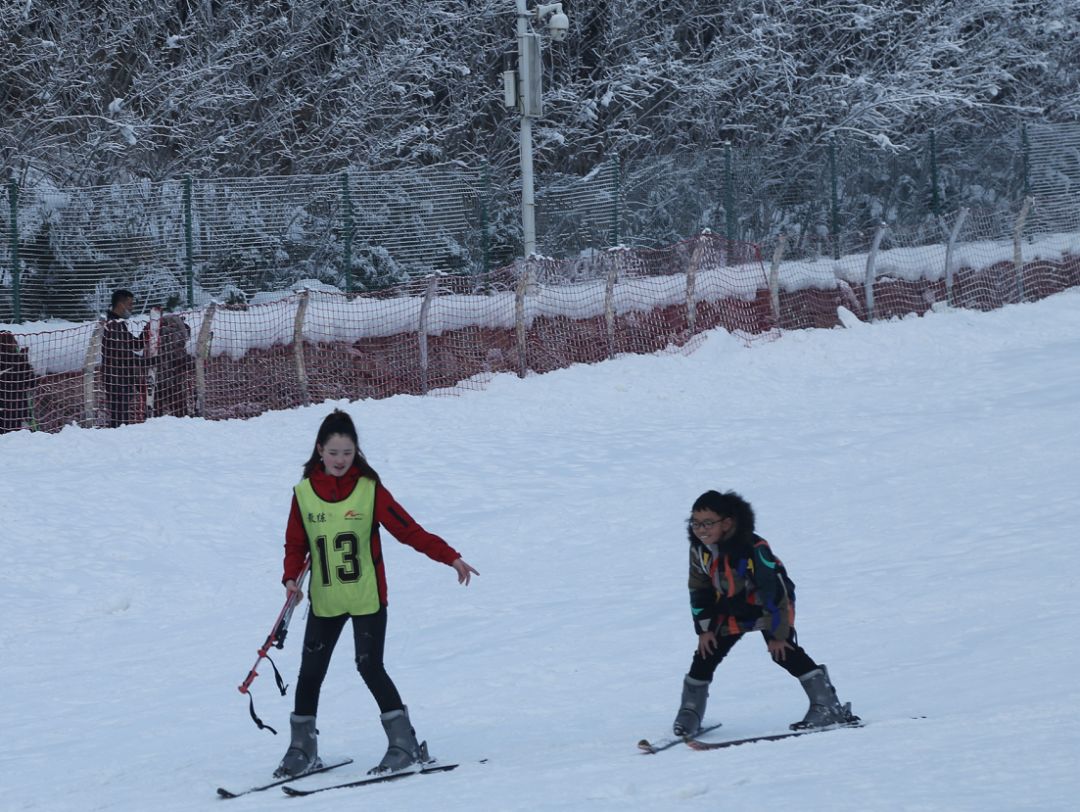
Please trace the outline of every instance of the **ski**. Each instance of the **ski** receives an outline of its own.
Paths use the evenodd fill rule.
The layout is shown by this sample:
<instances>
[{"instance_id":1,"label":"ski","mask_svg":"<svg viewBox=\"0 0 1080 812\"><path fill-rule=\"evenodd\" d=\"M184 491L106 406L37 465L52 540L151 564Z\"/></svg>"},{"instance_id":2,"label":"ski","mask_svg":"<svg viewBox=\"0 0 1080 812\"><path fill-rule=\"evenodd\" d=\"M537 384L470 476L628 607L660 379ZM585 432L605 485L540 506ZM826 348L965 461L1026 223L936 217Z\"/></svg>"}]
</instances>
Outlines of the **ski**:
<instances>
[{"instance_id":1,"label":"ski","mask_svg":"<svg viewBox=\"0 0 1080 812\"><path fill-rule=\"evenodd\" d=\"M262 791L310 776L326 772L352 763L353 759L349 758L334 763L328 764L298 776L283 778L262 785L254 786L244 790L234 792L221 787L217 788L217 794L222 798L236 798L248 794Z\"/></svg>"},{"instance_id":2,"label":"ski","mask_svg":"<svg viewBox=\"0 0 1080 812\"><path fill-rule=\"evenodd\" d=\"M435 763L430 763L418 769L405 769L400 771L372 776L358 780L305 790L289 786L282 786L283 793L291 797L301 797L325 791L358 787L388 782L416 775L422 775L453 770L460 766L458 763L441 764Z\"/></svg>"},{"instance_id":3,"label":"ski","mask_svg":"<svg viewBox=\"0 0 1080 812\"><path fill-rule=\"evenodd\" d=\"M691 737L679 736L672 736L652 742L646 739L642 739L638 744L639 749L645 753L652 754L671 748L681 743L686 743L691 740ZM695 737L701 736L722 726L722 723L716 723L699 729Z\"/></svg>"},{"instance_id":4,"label":"ski","mask_svg":"<svg viewBox=\"0 0 1080 812\"><path fill-rule=\"evenodd\" d=\"M848 728L856 728L866 725L862 720L848 723L833 725L826 727L792 731L788 732L748 737L715 742L703 742L695 738L687 739L686 744L693 749L701 751L721 749L755 743L777 741L813 734Z\"/></svg>"}]
</instances>

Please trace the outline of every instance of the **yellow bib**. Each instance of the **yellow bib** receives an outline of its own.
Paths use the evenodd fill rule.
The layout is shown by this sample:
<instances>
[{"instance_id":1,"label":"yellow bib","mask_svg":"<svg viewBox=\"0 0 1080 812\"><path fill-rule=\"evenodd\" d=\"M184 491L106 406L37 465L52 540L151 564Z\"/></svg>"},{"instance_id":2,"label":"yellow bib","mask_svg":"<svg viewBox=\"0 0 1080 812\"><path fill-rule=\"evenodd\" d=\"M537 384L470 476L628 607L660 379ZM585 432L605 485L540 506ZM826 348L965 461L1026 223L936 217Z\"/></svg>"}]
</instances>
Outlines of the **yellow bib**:
<instances>
[{"instance_id":1,"label":"yellow bib","mask_svg":"<svg viewBox=\"0 0 1080 812\"><path fill-rule=\"evenodd\" d=\"M314 615L321 617L374 614L380 607L376 569L372 560L371 541L376 483L372 479L361 477L350 495L340 502L326 502L316 495L309 479L304 479L294 489L309 544L311 563L310 595Z\"/></svg>"}]
</instances>

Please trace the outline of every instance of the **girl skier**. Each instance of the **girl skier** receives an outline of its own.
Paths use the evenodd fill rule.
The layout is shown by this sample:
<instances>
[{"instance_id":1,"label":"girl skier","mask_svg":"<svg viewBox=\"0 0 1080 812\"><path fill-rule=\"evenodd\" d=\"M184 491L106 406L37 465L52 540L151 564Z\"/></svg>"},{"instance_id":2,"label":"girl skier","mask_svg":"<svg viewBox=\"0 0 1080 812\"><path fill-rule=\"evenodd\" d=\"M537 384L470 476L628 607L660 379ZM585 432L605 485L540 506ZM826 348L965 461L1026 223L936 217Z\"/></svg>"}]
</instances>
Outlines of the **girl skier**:
<instances>
[{"instance_id":1,"label":"girl skier","mask_svg":"<svg viewBox=\"0 0 1080 812\"><path fill-rule=\"evenodd\" d=\"M351 620L357 669L380 708L382 724L388 739L388 749L372 773L395 771L427 759L426 746L418 743L407 710L383 663L387 618L387 591L379 528L384 526L395 538L457 571L459 583L468 585L472 575L479 575L445 540L424 530L395 500L363 456L352 419L344 411L334 410L320 425L312 455L303 467L303 478L294 491L286 533L283 582L287 592L299 592L297 581L307 557L311 558L310 604L291 725L291 743L274 776L295 777L318 767L316 717L320 691L336 643L345 624Z\"/></svg>"},{"instance_id":2,"label":"girl skier","mask_svg":"<svg viewBox=\"0 0 1080 812\"><path fill-rule=\"evenodd\" d=\"M694 502L688 528L690 547L689 583L690 603L698 644L684 682L680 706L672 728L677 736L692 737L698 733L705 711L709 685L719 664L746 632L761 631L772 659L799 680L811 703L803 720L789 726L794 730L857 722L848 704L840 704L824 665L817 665L797 643L794 621L794 587L780 561L772 553L767 542L754 532L754 513L750 504L734 492L721 493L709 490Z\"/></svg>"}]
</instances>

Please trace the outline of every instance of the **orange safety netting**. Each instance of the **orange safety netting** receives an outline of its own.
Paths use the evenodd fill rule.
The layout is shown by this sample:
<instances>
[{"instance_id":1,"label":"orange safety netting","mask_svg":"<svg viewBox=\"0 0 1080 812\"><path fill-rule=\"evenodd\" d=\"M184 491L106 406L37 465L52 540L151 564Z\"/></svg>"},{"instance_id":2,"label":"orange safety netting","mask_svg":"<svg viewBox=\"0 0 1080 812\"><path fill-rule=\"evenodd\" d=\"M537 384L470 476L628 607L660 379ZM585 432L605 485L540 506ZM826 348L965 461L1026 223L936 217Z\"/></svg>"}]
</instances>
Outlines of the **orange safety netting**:
<instances>
[{"instance_id":1,"label":"orange safety netting","mask_svg":"<svg viewBox=\"0 0 1080 812\"><path fill-rule=\"evenodd\" d=\"M779 329L837 326L839 306L864 319L923 313L938 303L988 310L1010 302L1034 300L1080 284L1080 236L1052 234L1037 245L1024 246L1018 262L1013 242L956 242L956 248L881 243L840 259L763 257L759 248L707 233L661 250L616 249L577 260L536 259L483 276L436 276L380 291L348 294L329 289L263 295L253 303L90 323L44 332L0 331L0 432L28 427L52 432L70 424L105 427L166 415L233 419L330 399L380 398L398 394L425 394L453 387L480 387L492 374L540 372L607 359L621 353L646 353L685 345L696 334L719 327L749 342L776 336Z\"/></svg>"}]
</instances>

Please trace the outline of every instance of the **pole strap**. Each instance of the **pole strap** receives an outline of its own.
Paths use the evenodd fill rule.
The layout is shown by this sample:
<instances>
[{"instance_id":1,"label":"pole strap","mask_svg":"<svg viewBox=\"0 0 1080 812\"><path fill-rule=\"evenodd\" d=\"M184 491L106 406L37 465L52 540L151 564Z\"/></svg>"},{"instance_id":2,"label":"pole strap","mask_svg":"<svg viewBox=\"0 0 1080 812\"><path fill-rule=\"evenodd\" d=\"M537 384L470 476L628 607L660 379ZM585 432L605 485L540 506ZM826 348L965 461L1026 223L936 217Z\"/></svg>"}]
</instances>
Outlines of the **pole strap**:
<instances>
[{"instance_id":1,"label":"pole strap","mask_svg":"<svg viewBox=\"0 0 1080 812\"><path fill-rule=\"evenodd\" d=\"M248 692L249 700L249 712L254 722L260 730L264 729L270 731L273 735L277 735L277 731L272 727L263 722L256 714L254 708L253 697L250 691Z\"/></svg>"},{"instance_id":2,"label":"pole strap","mask_svg":"<svg viewBox=\"0 0 1080 812\"><path fill-rule=\"evenodd\" d=\"M265 658L270 663L274 671L275 679L279 691L282 697L286 695L288 687L284 682L280 673L272 659L268 654Z\"/></svg>"}]
</instances>

